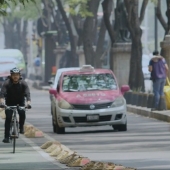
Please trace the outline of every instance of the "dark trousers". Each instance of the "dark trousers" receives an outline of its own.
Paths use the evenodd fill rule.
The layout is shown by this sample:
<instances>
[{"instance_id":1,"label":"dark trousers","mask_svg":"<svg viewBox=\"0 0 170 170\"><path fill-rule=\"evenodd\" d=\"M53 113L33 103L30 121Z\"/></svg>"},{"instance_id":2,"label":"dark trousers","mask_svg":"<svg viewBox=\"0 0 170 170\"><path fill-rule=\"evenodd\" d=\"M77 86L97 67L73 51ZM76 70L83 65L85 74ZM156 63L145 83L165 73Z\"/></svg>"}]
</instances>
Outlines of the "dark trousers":
<instances>
[{"instance_id":1,"label":"dark trousers","mask_svg":"<svg viewBox=\"0 0 170 170\"><path fill-rule=\"evenodd\" d=\"M13 111L11 110L7 110L9 109L5 110L6 117L5 124L5 138L8 138L9 137L10 125L12 117L12 115ZM19 110L18 108L19 120L19 128L22 129L25 122L26 116L25 111L23 110Z\"/></svg>"}]
</instances>

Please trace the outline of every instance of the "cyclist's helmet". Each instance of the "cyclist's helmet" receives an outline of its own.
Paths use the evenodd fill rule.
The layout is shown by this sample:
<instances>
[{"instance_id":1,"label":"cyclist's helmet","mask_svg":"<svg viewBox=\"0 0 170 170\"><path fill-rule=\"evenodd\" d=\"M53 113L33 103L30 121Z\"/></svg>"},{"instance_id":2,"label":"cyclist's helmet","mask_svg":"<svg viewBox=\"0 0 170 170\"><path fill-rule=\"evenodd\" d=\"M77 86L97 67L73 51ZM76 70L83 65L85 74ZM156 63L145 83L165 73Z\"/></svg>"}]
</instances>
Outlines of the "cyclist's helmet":
<instances>
[{"instance_id":1,"label":"cyclist's helmet","mask_svg":"<svg viewBox=\"0 0 170 170\"><path fill-rule=\"evenodd\" d=\"M19 69L15 67L16 68L14 68L10 70L10 74L17 73L21 74L20 73L20 70Z\"/></svg>"}]
</instances>

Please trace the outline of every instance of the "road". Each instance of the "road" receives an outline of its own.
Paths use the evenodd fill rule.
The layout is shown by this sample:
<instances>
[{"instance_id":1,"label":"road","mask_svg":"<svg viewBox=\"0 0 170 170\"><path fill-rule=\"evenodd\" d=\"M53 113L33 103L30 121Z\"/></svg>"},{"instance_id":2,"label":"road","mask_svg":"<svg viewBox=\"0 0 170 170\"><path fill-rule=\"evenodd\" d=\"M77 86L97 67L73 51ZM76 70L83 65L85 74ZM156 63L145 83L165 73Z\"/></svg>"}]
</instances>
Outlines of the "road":
<instances>
[{"instance_id":1,"label":"road","mask_svg":"<svg viewBox=\"0 0 170 170\"><path fill-rule=\"evenodd\" d=\"M2 143L4 128L3 126L4 122L1 118L0 121L0 149L0 170L7 170L5 169L12 170L43 170L41 169L50 170L57 170L68 169L70 170L70 168L65 166L66 165L62 165L53 158L49 156L50 155L46 153L41 149L40 148L40 144L39 146L38 140L40 140L40 137L34 144L34 141L25 137L23 136L25 135L20 135L19 139L17 139L16 146L16 152L14 155L12 152L12 145L11 143L7 144ZM42 141L44 140L45 142L45 139L41 139Z\"/></svg>"},{"instance_id":2,"label":"road","mask_svg":"<svg viewBox=\"0 0 170 170\"><path fill-rule=\"evenodd\" d=\"M92 160L112 162L118 164L129 167L134 167L138 169L148 169L146 170L153 169L161 170L165 169L169 170L170 168L170 124L153 119L148 118L137 115L128 112L128 132L119 132L113 131L110 126L94 127L68 128L66 130L66 134L62 135L53 134L52 130L50 108L50 102L48 92L44 91L32 90L32 101L33 109L27 113L27 121L44 132L47 138L35 139L30 139L39 146L48 140L56 140L82 155L88 157Z\"/></svg>"}]
</instances>

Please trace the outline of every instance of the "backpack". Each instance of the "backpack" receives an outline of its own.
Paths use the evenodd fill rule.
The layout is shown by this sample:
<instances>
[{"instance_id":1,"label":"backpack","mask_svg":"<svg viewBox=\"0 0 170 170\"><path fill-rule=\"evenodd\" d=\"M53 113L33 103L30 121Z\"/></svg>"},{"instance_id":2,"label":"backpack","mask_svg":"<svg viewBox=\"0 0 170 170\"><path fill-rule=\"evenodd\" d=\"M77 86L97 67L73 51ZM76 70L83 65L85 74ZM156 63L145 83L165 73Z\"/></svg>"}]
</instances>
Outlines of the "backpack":
<instances>
[{"instance_id":1,"label":"backpack","mask_svg":"<svg viewBox=\"0 0 170 170\"><path fill-rule=\"evenodd\" d=\"M35 64L35 66L40 66L40 59L36 59Z\"/></svg>"}]
</instances>

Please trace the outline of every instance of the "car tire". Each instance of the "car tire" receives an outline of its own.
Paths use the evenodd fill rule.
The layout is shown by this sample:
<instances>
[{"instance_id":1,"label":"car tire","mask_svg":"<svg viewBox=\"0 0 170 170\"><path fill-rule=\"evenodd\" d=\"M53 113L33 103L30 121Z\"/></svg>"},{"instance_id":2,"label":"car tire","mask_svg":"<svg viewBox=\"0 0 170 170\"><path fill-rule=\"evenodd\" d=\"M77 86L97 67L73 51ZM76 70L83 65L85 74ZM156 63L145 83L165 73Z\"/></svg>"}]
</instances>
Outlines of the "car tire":
<instances>
[{"instance_id":1,"label":"car tire","mask_svg":"<svg viewBox=\"0 0 170 170\"><path fill-rule=\"evenodd\" d=\"M52 121L53 131L55 133L57 133L56 128L56 124L55 126L54 121L52 117Z\"/></svg>"},{"instance_id":2,"label":"car tire","mask_svg":"<svg viewBox=\"0 0 170 170\"><path fill-rule=\"evenodd\" d=\"M65 127L59 127L57 120L56 123L56 133L59 134L65 134Z\"/></svg>"},{"instance_id":3,"label":"car tire","mask_svg":"<svg viewBox=\"0 0 170 170\"><path fill-rule=\"evenodd\" d=\"M127 131L127 124L123 124L119 125L115 125L111 126L115 129L113 130L123 131Z\"/></svg>"}]
</instances>

